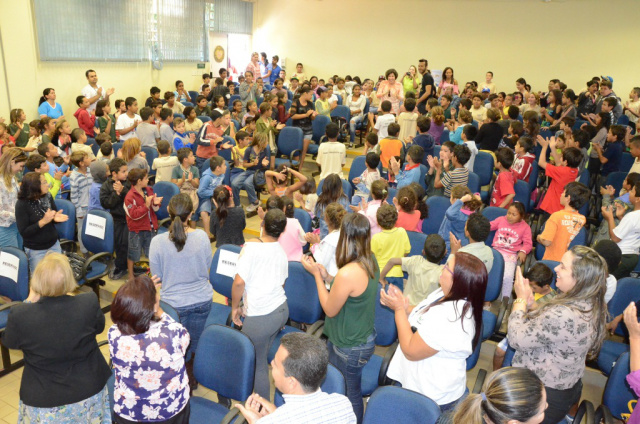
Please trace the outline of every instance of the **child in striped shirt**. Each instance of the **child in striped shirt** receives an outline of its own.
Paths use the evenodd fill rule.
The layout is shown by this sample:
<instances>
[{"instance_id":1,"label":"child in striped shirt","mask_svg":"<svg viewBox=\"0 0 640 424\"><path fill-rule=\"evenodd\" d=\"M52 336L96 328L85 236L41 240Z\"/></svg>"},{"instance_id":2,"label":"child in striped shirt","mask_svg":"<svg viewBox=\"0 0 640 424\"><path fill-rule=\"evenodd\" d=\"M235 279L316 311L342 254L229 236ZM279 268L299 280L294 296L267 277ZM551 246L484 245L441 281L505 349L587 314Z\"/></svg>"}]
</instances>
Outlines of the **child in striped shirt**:
<instances>
[{"instance_id":1,"label":"child in striped shirt","mask_svg":"<svg viewBox=\"0 0 640 424\"><path fill-rule=\"evenodd\" d=\"M78 233L80 234L89 205L90 189L94 180L88 172L88 168L91 164L92 160L88 153L84 151L77 151L71 154L70 161L75 168L72 172L69 179L71 188L70 199L76 209L76 216L79 229ZM83 245L81 236L79 239L80 248L82 253L87 253L87 249Z\"/></svg>"}]
</instances>

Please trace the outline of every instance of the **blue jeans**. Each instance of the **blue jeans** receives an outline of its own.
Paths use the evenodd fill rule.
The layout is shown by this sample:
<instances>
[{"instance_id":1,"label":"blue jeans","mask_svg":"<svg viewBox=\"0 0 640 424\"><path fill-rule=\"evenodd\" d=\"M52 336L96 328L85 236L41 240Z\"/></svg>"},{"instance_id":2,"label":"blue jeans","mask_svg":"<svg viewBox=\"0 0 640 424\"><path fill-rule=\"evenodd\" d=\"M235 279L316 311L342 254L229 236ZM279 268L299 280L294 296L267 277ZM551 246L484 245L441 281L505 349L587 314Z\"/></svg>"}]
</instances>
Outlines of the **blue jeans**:
<instances>
[{"instance_id":1,"label":"blue jeans","mask_svg":"<svg viewBox=\"0 0 640 424\"><path fill-rule=\"evenodd\" d=\"M362 423L364 409L362 396L361 385L362 369L373 355L375 348L375 341L376 333L374 329L364 344L355 347L347 348L341 348L328 341L329 359L330 363L340 370L344 376L346 381L346 393L352 405L358 424Z\"/></svg>"},{"instance_id":2,"label":"blue jeans","mask_svg":"<svg viewBox=\"0 0 640 424\"><path fill-rule=\"evenodd\" d=\"M0 247L14 247L20 249L22 249L23 244L22 239L18 231L16 223L15 222L7 227L0 227Z\"/></svg>"},{"instance_id":3,"label":"blue jeans","mask_svg":"<svg viewBox=\"0 0 640 424\"><path fill-rule=\"evenodd\" d=\"M58 240L54 245L48 249L44 250L35 250L27 248L24 249L28 259L29 263L30 273L32 276L38 264L49 252L53 252L62 253L61 246Z\"/></svg>"},{"instance_id":4,"label":"blue jeans","mask_svg":"<svg viewBox=\"0 0 640 424\"><path fill-rule=\"evenodd\" d=\"M456 408L458 404L462 402L469 394L469 390L467 388L463 395L458 399L452 402L443 405L439 405L441 411L441 415L437 421L437 424L451 424L453 421L453 416Z\"/></svg>"},{"instance_id":5,"label":"blue jeans","mask_svg":"<svg viewBox=\"0 0 640 424\"><path fill-rule=\"evenodd\" d=\"M188 358L195 353L200 337L204 329L205 324L211 309L212 303L209 299L208 301L179 308L174 308L180 317L180 322L188 331L191 341L186 356Z\"/></svg>"},{"instance_id":6,"label":"blue jeans","mask_svg":"<svg viewBox=\"0 0 640 424\"><path fill-rule=\"evenodd\" d=\"M386 277L387 282L390 284L392 284L399 288L402 292L403 288L403 277Z\"/></svg>"},{"instance_id":7,"label":"blue jeans","mask_svg":"<svg viewBox=\"0 0 640 424\"><path fill-rule=\"evenodd\" d=\"M239 193L242 188L247 192L250 204L256 204L258 201L256 191L254 184L253 178L255 171L250 170L238 175L231 181L231 185L234 198L234 202L236 206L240 206L240 200Z\"/></svg>"},{"instance_id":8,"label":"blue jeans","mask_svg":"<svg viewBox=\"0 0 640 424\"><path fill-rule=\"evenodd\" d=\"M356 124L363 121L364 117L363 115L359 116L356 116L351 118L350 123L350 141L354 143L355 138L356 128Z\"/></svg>"}]
</instances>

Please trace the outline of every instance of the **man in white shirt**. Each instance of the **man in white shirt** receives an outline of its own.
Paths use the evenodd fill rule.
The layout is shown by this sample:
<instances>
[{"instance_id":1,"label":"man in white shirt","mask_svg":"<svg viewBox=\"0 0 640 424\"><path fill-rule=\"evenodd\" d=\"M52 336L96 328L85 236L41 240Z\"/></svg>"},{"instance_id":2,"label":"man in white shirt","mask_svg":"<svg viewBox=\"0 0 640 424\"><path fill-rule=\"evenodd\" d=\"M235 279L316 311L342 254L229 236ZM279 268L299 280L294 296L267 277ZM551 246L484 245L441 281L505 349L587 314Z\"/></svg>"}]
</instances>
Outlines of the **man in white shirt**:
<instances>
[{"instance_id":1,"label":"man in white shirt","mask_svg":"<svg viewBox=\"0 0 640 424\"><path fill-rule=\"evenodd\" d=\"M328 140L329 141L321 143L319 147L316 161L321 170L320 179L324 179L331 174L336 174L342 179L343 177L342 168L345 164L346 160L346 149L344 145L336 140L340 131L338 125L332 122L326 125L325 133Z\"/></svg>"},{"instance_id":2,"label":"man in white shirt","mask_svg":"<svg viewBox=\"0 0 640 424\"><path fill-rule=\"evenodd\" d=\"M272 423L285 424L303 423L312 424L351 424L356 423L356 418L349 400L341 394L328 394L321 391L320 386L327 373L328 363L328 351L326 345L319 339L305 333L288 333L282 337L280 346L272 362L272 374L275 386L283 395L285 404L277 408L274 404L254 393L247 400L244 407L240 404L235 405L241 412L249 424L268 424Z\"/></svg>"},{"instance_id":3,"label":"man in white shirt","mask_svg":"<svg viewBox=\"0 0 640 424\"><path fill-rule=\"evenodd\" d=\"M88 84L83 88L81 94L89 100L90 106L86 109L90 113L95 110L98 100L108 100L110 95L114 93L115 89L113 88L105 89L101 86L97 84L98 79L97 75L95 71L90 69L85 72L85 74Z\"/></svg>"}]
</instances>

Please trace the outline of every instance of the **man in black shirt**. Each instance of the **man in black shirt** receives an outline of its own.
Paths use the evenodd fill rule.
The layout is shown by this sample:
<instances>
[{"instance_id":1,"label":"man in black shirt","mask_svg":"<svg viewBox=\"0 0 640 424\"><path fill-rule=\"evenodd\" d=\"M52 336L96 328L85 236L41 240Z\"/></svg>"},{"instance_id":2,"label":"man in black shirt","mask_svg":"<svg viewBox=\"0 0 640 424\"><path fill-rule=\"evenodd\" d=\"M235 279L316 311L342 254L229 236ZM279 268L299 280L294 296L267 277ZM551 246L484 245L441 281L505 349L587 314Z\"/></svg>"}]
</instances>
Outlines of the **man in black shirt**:
<instances>
[{"instance_id":1,"label":"man in black shirt","mask_svg":"<svg viewBox=\"0 0 640 424\"><path fill-rule=\"evenodd\" d=\"M428 61L425 59L419 59L418 70L422 76L422 80L419 97L417 101L417 105L418 109L421 114L426 114L426 104L428 99L435 96L435 92L436 92L434 80L430 73L428 69Z\"/></svg>"}]
</instances>

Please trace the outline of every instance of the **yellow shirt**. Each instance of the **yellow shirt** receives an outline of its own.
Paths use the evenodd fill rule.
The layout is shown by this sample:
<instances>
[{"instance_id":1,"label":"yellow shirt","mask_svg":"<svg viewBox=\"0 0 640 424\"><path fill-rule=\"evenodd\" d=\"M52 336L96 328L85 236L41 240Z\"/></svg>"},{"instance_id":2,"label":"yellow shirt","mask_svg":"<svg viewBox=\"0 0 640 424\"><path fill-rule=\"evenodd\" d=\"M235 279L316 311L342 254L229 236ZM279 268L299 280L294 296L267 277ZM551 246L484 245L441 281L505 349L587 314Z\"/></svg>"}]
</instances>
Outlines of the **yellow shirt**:
<instances>
[{"instance_id":1,"label":"yellow shirt","mask_svg":"<svg viewBox=\"0 0 640 424\"><path fill-rule=\"evenodd\" d=\"M375 255L381 272L387 263L391 258L401 258L410 252L411 248L410 241L405 229L400 227L395 227L389 230L383 230L372 237L371 246L371 250ZM393 267L387 275L387 277L403 277L402 267L398 265Z\"/></svg>"},{"instance_id":2,"label":"yellow shirt","mask_svg":"<svg viewBox=\"0 0 640 424\"><path fill-rule=\"evenodd\" d=\"M241 165L236 166L235 167L235 168L243 170L247 170L245 168L241 166L242 165L245 152L248 146L248 145L243 148L239 148L239 147L233 149L232 151L232 155L234 155L234 159L235 159L235 155L236 149L239 153L239 163Z\"/></svg>"}]
</instances>

